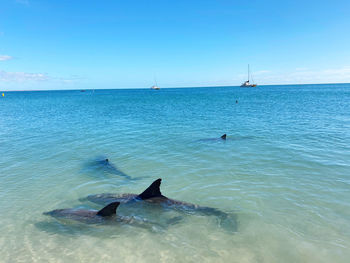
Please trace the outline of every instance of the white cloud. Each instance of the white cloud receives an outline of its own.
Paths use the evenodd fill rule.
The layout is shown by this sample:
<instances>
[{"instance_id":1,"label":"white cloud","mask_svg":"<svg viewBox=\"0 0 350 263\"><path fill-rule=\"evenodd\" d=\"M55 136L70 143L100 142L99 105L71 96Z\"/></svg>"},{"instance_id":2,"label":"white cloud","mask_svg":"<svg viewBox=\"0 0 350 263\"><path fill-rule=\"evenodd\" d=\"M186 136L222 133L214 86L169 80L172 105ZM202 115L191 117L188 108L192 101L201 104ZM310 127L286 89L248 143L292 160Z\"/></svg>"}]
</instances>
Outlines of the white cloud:
<instances>
[{"instance_id":1,"label":"white cloud","mask_svg":"<svg viewBox=\"0 0 350 263\"><path fill-rule=\"evenodd\" d=\"M0 55L0 61L4 61L13 59L13 57L12 56L4 55Z\"/></svg>"},{"instance_id":2,"label":"white cloud","mask_svg":"<svg viewBox=\"0 0 350 263\"><path fill-rule=\"evenodd\" d=\"M294 71L290 72L269 72L269 74L260 75L256 74L256 82L263 84L306 84L329 83L346 83L350 82L350 66L338 68L328 69L313 70L306 68L299 68Z\"/></svg>"},{"instance_id":3,"label":"white cloud","mask_svg":"<svg viewBox=\"0 0 350 263\"><path fill-rule=\"evenodd\" d=\"M34 73L16 72L12 72L0 71L0 81L9 82L17 82L36 81L44 81L49 80L49 78L46 74L40 73Z\"/></svg>"},{"instance_id":4,"label":"white cloud","mask_svg":"<svg viewBox=\"0 0 350 263\"><path fill-rule=\"evenodd\" d=\"M44 73L37 73L15 72L9 72L2 70L0 70L0 81L4 83L11 84L21 83L22 84L31 83L35 83L44 82L52 84L73 85L81 81L85 79L79 76L73 75L66 77L57 77L49 76L48 74Z\"/></svg>"},{"instance_id":5,"label":"white cloud","mask_svg":"<svg viewBox=\"0 0 350 263\"><path fill-rule=\"evenodd\" d=\"M272 71L268 70L261 70L256 72L255 71L254 75L259 75L269 73Z\"/></svg>"},{"instance_id":6,"label":"white cloud","mask_svg":"<svg viewBox=\"0 0 350 263\"><path fill-rule=\"evenodd\" d=\"M29 5L29 0L16 0L15 2L26 5Z\"/></svg>"},{"instance_id":7,"label":"white cloud","mask_svg":"<svg viewBox=\"0 0 350 263\"><path fill-rule=\"evenodd\" d=\"M309 70L309 68L303 67L299 67L294 70L298 71L302 71Z\"/></svg>"},{"instance_id":8,"label":"white cloud","mask_svg":"<svg viewBox=\"0 0 350 263\"><path fill-rule=\"evenodd\" d=\"M54 81L59 82L65 84L73 84L78 82L82 80L83 80L85 79L77 75L71 75L67 77L58 77L50 78Z\"/></svg>"},{"instance_id":9,"label":"white cloud","mask_svg":"<svg viewBox=\"0 0 350 263\"><path fill-rule=\"evenodd\" d=\"M350 67L342 67L344 68L334 69L329 69L323 70L323 73L328 75L345 76L350 77Z\"/></svg>"}]
</instances>

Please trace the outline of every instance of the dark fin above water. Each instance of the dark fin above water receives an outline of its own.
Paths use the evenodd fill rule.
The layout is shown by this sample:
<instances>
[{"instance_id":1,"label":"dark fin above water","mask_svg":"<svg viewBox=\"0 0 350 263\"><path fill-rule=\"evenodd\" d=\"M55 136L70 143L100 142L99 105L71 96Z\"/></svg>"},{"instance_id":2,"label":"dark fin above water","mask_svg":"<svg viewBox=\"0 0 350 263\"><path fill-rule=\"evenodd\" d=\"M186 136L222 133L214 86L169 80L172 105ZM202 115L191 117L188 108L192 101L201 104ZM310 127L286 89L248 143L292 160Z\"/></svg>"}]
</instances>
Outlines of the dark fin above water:
<instances>
[{"instance_id":1,"label":"dark fin above water","mask_svg":"<svg viewBox=\"0 0 350 263\"><path fill-rule=\"evenodd\" d=\"M162 196L160 189L161 180L160 178L155 181L143 192L139 195L138 194L138 198L143 199L141 200L149 199L149 198Z\"/></svg>"},{"instance_id":2,"label":"dark fin above water","mask_svg":"<svg viewBox=\"0 0 350 263\"><path fill-rule=\"evenodd\" d=\"M105 217L107 216L111 216L116 214L116 210L120 203L121 202L115 202L111 203L106 206L97 212L97 215Z\"/></svg>"},{"instance_id":3,"label":"dark fin above water","mask_svg":"<svg viewBox=\"0 0 350 263\"><path fill-rule=\"evenodd\" d=\"M220 138L224 140L226 140L226 134L223 134Z\"/></svg>"}]
</instances>

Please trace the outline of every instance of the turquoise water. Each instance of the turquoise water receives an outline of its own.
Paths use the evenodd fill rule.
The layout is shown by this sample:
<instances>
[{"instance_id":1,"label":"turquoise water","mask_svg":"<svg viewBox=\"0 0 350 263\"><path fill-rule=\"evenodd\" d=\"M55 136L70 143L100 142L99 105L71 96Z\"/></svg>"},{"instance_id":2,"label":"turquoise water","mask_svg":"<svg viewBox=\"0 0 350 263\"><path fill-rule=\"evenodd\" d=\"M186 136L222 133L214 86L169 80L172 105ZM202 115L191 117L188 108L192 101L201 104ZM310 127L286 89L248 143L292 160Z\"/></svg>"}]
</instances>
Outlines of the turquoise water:
<instances>
[{"instance_id":1,"label":"turquoise water","mask_svg":"<svg viewBox=\"0 0 350 263\"><path fill-rule=\"evenodd\" d=\"M334 85L271 86L248 89L235 87L147 90L115 90L28 92L7 92L0 100L0 246L1 262L101 262L349 262L350 251L350 84ZM140 212L139 216L163 226L149 229L128 225L91 225L57 220L42 213L59 208L79 208L98 209L102 206L83 200L87 195L103 193L140 193L156 178L162 178L162 193L172 198L219 209L236 219L236 228L223 227L215 217L198 214L179 214L173 211ZM109 169L92 165L96 159L107 157L115 167L132 178L131 180ZM138 216L138 211L119 207L119 214ZM180 221L166 225L162 218L181 217ZM228 133L227 141L205 139L220 137L224 133Z\"/></svg>"}]
</instances>

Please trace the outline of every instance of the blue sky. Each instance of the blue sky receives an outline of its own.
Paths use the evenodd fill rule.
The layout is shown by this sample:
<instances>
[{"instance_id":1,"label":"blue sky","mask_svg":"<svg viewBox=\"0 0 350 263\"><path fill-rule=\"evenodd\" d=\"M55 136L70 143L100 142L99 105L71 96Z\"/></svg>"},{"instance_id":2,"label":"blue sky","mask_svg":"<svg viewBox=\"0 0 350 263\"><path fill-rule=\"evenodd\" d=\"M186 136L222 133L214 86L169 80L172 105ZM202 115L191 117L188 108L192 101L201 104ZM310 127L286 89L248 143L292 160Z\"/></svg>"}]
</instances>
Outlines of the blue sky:
<instances>
[{"instance_id":1,"label":"blue sky","mask_svg":"<svg viewBox=\"0 0 350 263\"><path fill-rule=\"evenodd\" d=\"M141 88L148 88L153 85L155 75L160 87L182 87L199 86L238 85L246 79L247 63L251 65L254 80L259 84L341 83L350 81L350 0L321 1L307 0L282 1L278 0L253 1L203 0L198 1L182 0L77 1L61 0L0 0L0 90L56 89Z\"/></svg>"}]
</instances>

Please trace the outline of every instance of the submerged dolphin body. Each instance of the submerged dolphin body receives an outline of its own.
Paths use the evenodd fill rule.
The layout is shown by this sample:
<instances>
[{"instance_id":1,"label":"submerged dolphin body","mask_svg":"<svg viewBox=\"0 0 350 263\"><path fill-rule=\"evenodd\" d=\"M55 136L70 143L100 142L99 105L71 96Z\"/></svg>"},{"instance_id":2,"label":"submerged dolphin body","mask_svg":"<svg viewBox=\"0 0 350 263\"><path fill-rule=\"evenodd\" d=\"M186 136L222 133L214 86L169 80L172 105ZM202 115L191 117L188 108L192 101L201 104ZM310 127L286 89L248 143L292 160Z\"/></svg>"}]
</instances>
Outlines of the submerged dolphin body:
<instances>
[{"instance_id":1,"label":"submerged dolphin body","mask_svg":"<svg viewBox=\"0 0 350 263\"><path fill-rule=\"evenodd\" d=\"M228 137L227 138L227 134L223 134L221 137L217 138L207 138L196 140L196 142L211 142L228 141L237 141L248 140L252 140L258 138L257 136L243 135L231 135Z\"/></svg>"},{"instance_id":2,"label":"submerged dolphin body","mask_svg":"<svg viewBox=\"0 0 350 263\"><path fill-rule=\"evenodd\" d=\"M113 164L109 159L103 156L95 159L86 163L84 168L84 172L92 173L101 172L109 174L116 175L129 180L136 180L140 178L134 178L128 175L122 171L118 169L118 167Z\"/></svg>"},{"instance_id":3,"label":"submerged dolphin body","mask_svg":"<svg viewBox=\"0 0 350 263\"><path fill-rule=\"evenodd\" d=\"M109 204L100 210L99 211L95 210L72 209L57 209L49 212L45 212L44 215L49 215L55 218L64 218L86 223L100 223L107 220L114 219L112 218L116 216L116 210L117 208L120 204L120 202L114 202Z\"/></svg>"},{"instance_id":4,"label":"submerged dolphin body","mask_svg":"<svg viewBox=\"0 0 350 263\"><path fill-rule=\"evenodd\" d=\"M59 209L44 213L44 215L48 215L58 219L71 220L87 224L111 224L115 223L124 224L129 224L135 226L144 228L151 229L156 226L161 226L139 217L131 216L121 216L116 214L116 210L121 202L112 202L100 210L73 209Z\"/></svg>"},{"instance_id":5,"label":"submerged dolphin body","mask_svg":"<svg viewBox=\"0 0 350 263\"><path fill-rule=\"evenodd\" d=\"M133 179L132 177L126 174L117 168L114 164L110 162L108 158L104 158L106 159L98 160L97 159L96 164L101 166L108 172L112 174L118 175L124 177L128 179Z\"/></svg>"},{"instance_id":6,"label":"submerged dolphin body","mask_svg":"<svg viewBox=\"0 0 350 263\"><path fill-rule=\"evenodd\" d=\"M197 214L209 216L216 216L219 220L221 225L224 221L229 220L235 231L236 225L236 219L226 213L215 208L200 206L193 204L172 199L169 198L161 194L160 189L161 179L157 179L143 192L139 195L135 194L112 194L108 193L93 195L89 195L87 198L89 201L100 204L105 204L111 202L117 202L129 204L136 203L140 201L144 201L150 204L156 204L161 207L167 209L172 209L183 213L192 214Z\"/></svg>"},{"instance_id":7,"label":"submerged dolphin body","mask_svg":"<svg viewBox=\"0 0 350 263\"><path fill-rule=\"evenodd\" d=\"M200 139L197 141L203 142L213 141L211 142L215 141L222 141L222 140L226 141L227 137L227 134L224 134L218 138L212 138Z\"/></svg>"}]
</instances>

